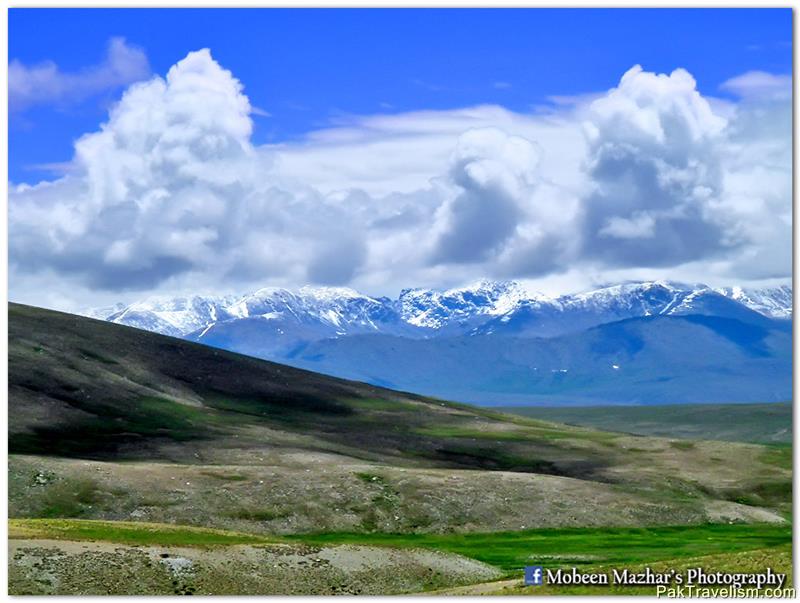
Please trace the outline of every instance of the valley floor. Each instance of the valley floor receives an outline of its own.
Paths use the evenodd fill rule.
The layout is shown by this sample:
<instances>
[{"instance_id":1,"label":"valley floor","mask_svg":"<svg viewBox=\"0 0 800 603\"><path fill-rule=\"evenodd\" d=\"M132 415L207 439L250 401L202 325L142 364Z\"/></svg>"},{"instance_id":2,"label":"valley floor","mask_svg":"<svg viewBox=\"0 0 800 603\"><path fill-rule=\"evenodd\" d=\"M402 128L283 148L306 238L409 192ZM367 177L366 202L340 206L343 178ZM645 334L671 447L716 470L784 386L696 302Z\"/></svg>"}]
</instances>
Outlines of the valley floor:
<instances>
[{"instance_id":1,"label":"valley floor","mask_svg":"<svg viewBox=\"0 0 800 603\"><path fill-rule=\"evenodd\" d=\"M614 432L621 432L638 435L680 438L694 440L718 440L767 444L775 446L792 446L792 402L777 403L739 404L686 404L631 406L523 406L499 408L498 410L527 417Z\"/></svg>"},{"instance_id":2,"label":"valley floor","mask_svg":"<svg viewBox=\"0 0 800 603\"><path fill-rule=\"evenodd\" d=\"M646 529L583 529L537 530L469 535L331 534L282 538L160 524L75 520L10 520L9 587L11 594L72 594L95 595L120 594L393 594L430 592L434 594L652 594L653 589L524 587L520 581L521 566L534 563L550 567L579 565L582 570L606 571L612 567L679 569L700 566L712 571L763 571L767 566L791 577L791 526L768 524L683 526Z\"/></svg>"},{"instance_id":3,"label":"valley floor","mask_svg":"<svg viewBox=\"0 0 800 603\"><path fill-rule=\"evenodd\" d=\"M611 467L605 480L525 472L385 464L315 449L311 445L215 449L213 458L182 462L84 459L14 454L9 457L9 565L11 594L387 594L438 592L446 594L546 594L560 590L523 588L518 580L524 565L591 568L632 567L646 563L676 564L690 558L703 558L710 568L723 569L751 554L773 568L791 554L791 515L790 449L717 442L693 442L614 436L612 451L626 460ZM480 450L482 438L512 436L532 426L509 424L503 433L448 429ZM751 461L749 472L737 470L732 457ZM577 447L586 440L565 438ZM596 432L588 444L599 448Z\"/></svg>"},{"instance_id":4,"label":"valley floor","mask_svg":"<svg viewBox=\"0 0 800 603\"><path fill-rule=\"evenodd\" d=\"M774 571L786 575L786 582L783 588L794 588L791 545L786 545L733 553L726 553L694 557L687 559L672 559L644 565L632 565L627 567L631 572L638 573L648 567L655 572L664 572L674 569L681 573L690 568L701 567L708 572L755 573L763 572L768 567ZM633 586L525 586L521 577L499 581L493 581L432 591L426 594L471 596L480 595L528 595L652 595L658 594L655 587ZM599 565L580 568L587 571L610 572L613 567ZM615 565L612 569L622 569ZM793 596L787 592L786 597Z\"/></svg>"}]
</instances>

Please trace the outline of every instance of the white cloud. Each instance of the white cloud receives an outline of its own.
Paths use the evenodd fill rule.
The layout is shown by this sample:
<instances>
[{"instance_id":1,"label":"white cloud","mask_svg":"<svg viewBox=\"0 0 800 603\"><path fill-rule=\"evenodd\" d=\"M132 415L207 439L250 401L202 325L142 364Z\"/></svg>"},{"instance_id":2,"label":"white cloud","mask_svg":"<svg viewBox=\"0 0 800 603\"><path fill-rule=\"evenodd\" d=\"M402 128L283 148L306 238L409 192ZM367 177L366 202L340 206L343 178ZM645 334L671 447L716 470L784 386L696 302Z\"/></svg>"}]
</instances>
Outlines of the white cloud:
<instances>
[{"instance_id":1,"label":"white cloud","mask_svg":"<svg viewBox=\"0 0 800 603\"><path fill-rule=\"evenodd\" d=\"M761 71L750 71L725 81L720 87L724 90L731 92L743 98L768 98L787 99L791 97L792 89L792 79L790 75L776 75Z\"/></svg>"},{"instance_id":2,"label":"white cloud","mask_svg":"<svg viewBox=\"0 0 800 603\"><path fill-rule=\"evenodd\" d=\"M50 61L28 66L17 60L11 60L8 69L8 78L9 110L20 111L37 104L62 104L80 101L86 98L105 91L114 89L148 77L149 73L149 63L143 50L128 45L123 37L109 40L106 57L102 63L77 72L62 72L54 62Z\"/></svg>"},{"instance_id":3,"label":"white cloud","mask_svg":"<svg viewBox=\"0 0 800 603\"><path fill-rule=\"evenodd\" d=\"M440 175L446 168L459 136L468 130L492 127L534 141L546 151L541 158L541 170L552 180L566 187L575 186L575 174L579 169L585 153L585 142L580 123L568 116L519 114L493 104L446 111L418 111L391 115L353 116L336 125L310 134L305 143L274 147L282 175L305 182L324 192L357 187L377 197L397 192L408 193L427 186L431 179Z\"/></svg>"},{"instance_id":4,"label":"white cloud","mask_svg":"<svg viewBox=\"0 0 800 603\"><path fill-rule=\"evenodd\" d=\"M610 237L620 239L629 239L652 238L654 235L655 219L653 215L645 213L633 212L631 217L627 218L618 216L611 216L597 234L602 237Z\"/></svg>"},{"instance_id":5,"label":"white cloud","mask_svg":"<svg viewBox=\"0 0 800 603\"><path fill-rule=\"evenodd\" d=\"M374 293L393 293L406 286L446 286L482 277L527 279L550 290L632 278L686 278L728 283L790 275L791 217L790 108L787 100L750 98L726 105L724 118L698 91L693 78L684 70L658 75L633 67L609 93L584 95L545 114L518 114L496 106L344 118L298 143L255 147L251 141L253 109L239 82L204 50L189 54L165 75L130 86L99 131L80 138L69 174L54 182L11 188L9 204L11 298L49 304L53 290L63 289L62 304L114 301L126 291L135 296L153 292L226 291L263 285L346 284Z\"/></svg>"},{"instance_id":6,"label":"white cloud","mask_svg":"<svg viewBox=\"0 0 800 603\"><path fill-rule=\"evenodd\" d=\"M624 74L618 86L591 103L585 128L590 142L588 172L594 190L583 200L583 255L611 266L672 266L725 252L737 242L727 236L714 205L721 195L722 181L720 159L726 120L714 113L709 103L697 90L695 81L688 72L679 68L668 75L645 72L636 66Z\"/></svg>"},{"instance_id":7,"label":"white cloud","mask_svg":"<svg viewBox=\"0 0 800 603\"><path fill-rule=\"evenodd\" d=\"M731 233L743 242L738 252L725 258L722 266L727 274L742 279L763 279L790 275L792 270L792 109L791 96L767 93L747 96L737 106L726 133L722 159L724 192L715 209L725 220L726 226Z\"/></svg>"},{"instance_id":8,"label":"white cloud","mask_svg":"<svg viewBox=\"0 0 800 603\"><path fill-rule=\"evenodd\" d=\"M539 161L540 151L534 144L522 137L510 136L501 130L493 128L468 130L460 136L451 160L449 178L458 191L455 196L447 199L437 210L432 230L434 241L430 263L474 263L487 260L494 253L499 253L515 231L523 213L522 203L529 197L537 180L536 171Z\"/></svg>"}]
</instances>

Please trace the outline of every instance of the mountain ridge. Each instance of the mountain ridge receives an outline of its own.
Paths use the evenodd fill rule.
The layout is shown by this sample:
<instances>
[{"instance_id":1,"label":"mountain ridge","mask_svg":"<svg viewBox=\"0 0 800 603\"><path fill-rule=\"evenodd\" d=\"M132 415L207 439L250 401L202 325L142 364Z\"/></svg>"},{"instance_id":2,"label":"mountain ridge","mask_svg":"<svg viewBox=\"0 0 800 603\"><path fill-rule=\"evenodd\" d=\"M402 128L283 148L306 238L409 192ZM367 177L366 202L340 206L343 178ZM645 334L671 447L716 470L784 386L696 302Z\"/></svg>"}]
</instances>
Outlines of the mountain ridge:
<instances>
[{"instance_id":1,"label":"mountain ridge","mask_svg":"<svg viewBox=\"0 0 800 603\"><path fill-rule=\"evenodd\" d=\"M493 335L460 336L412 340L385 335L364 335L310 342L289 355L284 362L306 369L394 388L481 405L563 405L775 402L791 399L791 323L766 318L763 325L732 318L698 315L631 317L555 337L512 338Z\"/></svg>"},{"instance_id":2,"label":"mountain ridge","mask_svg":"<svg viewBox=\"0 0 800 603\"><path fill-rule=\"evenodd\" d=\"M791 398L791 289L787 286L764 290L686 285L665 281L620 284L578 294L555 297L530 292L517 283L481 281L470 286L447 290L407 289L395 299L370 297L346 288L261 289L245 296L166 298L131 305L108 316L106 320L260 358L381 386L478 404L625 404L750 402L783 400Z\"/></svg>"},{"instance_id":3,"label":"mountain ridge","mask_svg":"<svg viewBox=\"0 0 800 603\"><path fill-rule=\"evenodd\" d=\"M369 296L344 287L303 287L296 290L268 287L243 295L171 297L151 297L125 306L120 304L105 308L84 310L78 314L174 336L187 337L215 323L257 317L272 321L288 316L307 324L320 323L321 338L371 332L421 337L470 332L484 333L492 321L505 325L524 313L539 313L538 317L592 312L612 314L594 320L595 325L635 316L697 313L697 299L724 298L770 318L789 319L792 314L792 290L788 285L757 289L734 287L712 288L702 284L689 285L667 281L647 281L612 285L585 292L554 297L531 291L513 281L496 282L484 280L469 286L444 290L418 288L404 289L396 299Z\"/></svg>"}]
</instances>

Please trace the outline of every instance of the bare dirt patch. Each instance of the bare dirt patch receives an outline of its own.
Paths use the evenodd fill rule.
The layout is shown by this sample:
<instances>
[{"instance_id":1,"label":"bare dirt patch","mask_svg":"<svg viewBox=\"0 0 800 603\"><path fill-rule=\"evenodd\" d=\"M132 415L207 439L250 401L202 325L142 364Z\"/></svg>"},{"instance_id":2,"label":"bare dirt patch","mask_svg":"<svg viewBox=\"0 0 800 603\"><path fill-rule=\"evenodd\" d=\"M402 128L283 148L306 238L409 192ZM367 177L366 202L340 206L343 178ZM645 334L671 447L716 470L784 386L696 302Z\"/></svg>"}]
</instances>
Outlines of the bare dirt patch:
<instances>
[{"instance_id":1,"label":"bare dirt patch","mask_svg":"<svg viewBox=\"0 0 800 603\"><path fill-rule=\"evenodd\" d=\"M422 550L356 546L314 547L301 545L233 546L210 549L179 547L172 548L117 545L110 543L39 540L9 540L9 593L17 595L79 594L84 595L161 595L184 594L252 595L383 594L412 593L495 579L501 575L498 570L480 562L456 555Z\"/></svg>"}]
</instances>

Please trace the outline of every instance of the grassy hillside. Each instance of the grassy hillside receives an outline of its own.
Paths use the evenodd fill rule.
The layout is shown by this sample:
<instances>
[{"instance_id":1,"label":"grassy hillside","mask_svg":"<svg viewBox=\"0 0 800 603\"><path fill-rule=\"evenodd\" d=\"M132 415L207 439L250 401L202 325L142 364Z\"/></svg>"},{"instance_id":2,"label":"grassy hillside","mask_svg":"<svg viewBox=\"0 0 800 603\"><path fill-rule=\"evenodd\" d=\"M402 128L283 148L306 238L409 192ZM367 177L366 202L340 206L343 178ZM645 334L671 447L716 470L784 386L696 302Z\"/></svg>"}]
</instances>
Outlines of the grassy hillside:
<instances>
[{"instance_id":1,"label":"grassy hillside","mask_svg":"<svg viewBox=\"0 0 800 603\"><path fill-rule=\"evenodd\" d=\"M12 591L18 593L126 593L135 575L137 592L295 593L328 592L372 593L413 592L497 579L529 549L582 553L577 541L602 543L617 528L679 524L695 527L698 547L677 551L690 536L618 531L618 548L637 552L630 560L650 558L632 540L674 542L674 555L770 546L785 539L791 505L791 449L750 444L635 436L511 415L341 380L100 321L12 304L9 309L9 514L12 519ZM504 559L484 559L478 551L494 551ZM599 530L574 537L573 528Z\"/></svg>"},{"instance_id":2,"label":"grassy hillside","mask_svg":"<svg viewBox=\"0 0 800 603\"><path fill-rule=\"evenodd\" d=\"M105 322L12 304L9 310L9 443L11 455L24 455L11 465L12 515L26 508L43 516L99 516L120 519L113 511L123 499L159 519L173 518L200 523L209 507L195 508L191 502L204 500L200 492L230 491L237 511L208 525L231 527L285 518L291 505L271 494L266 505L254 502L269 483L286 482L284 492L298 492L295 473L323 473L318 482L300 488L321 504L306 515L330 516L324 501L330 496L329 480L361 496L340 495L343 504L368 527L389 526L418 529L441 524L433 520L435 493L461 482L454 494L487 488L513 501L536 481L543 503L557 508L559 490L580 500L582 490L591 490L593 502L555 512L555 520L538 519L534 525L590 525L594 507L603 521L614 515L618 524L653 523L660 505L671 505L678 518L687 522L751 516L750 510L729 503L785 510L789 500L791 472L782 453L757 446L633 437L498 413L341 380ZM479 507L457 521L464 526L485 523L496 511L492 503L477 516ZM101 469L90 473L65 459L91 459L113 472L109 480ZM353 522L318 521L311 517L306 529L343 528ZM456 504L447 521L465 513L461 505ZM486 472L477 476L458 472L476 469ZM280 466L280 472L264 472L269 464ZM514 479L500 476L497 471L513 471ZM145 472L130 460L149 463ZM407 520L386 521L400 512ZM373 503L359 508L364 497Z\"/></svg>"},{"instance_id":3,"label":"grassy hillside","mask_svg":"<svg viewBox=\"0 0 800 603\"><path fill-rule=\"evenodd\" d=\"M792 403L786 402L762 404L696 404L661 406L601 406L579 407L541 407L531 406L505 407L497 410L526 417L630 434L705 440L718 440L775 444L792 444Z\"/></svg>"},{"instance_id":4,"label":"grassy hillside","mask_svg":"<svg viewBox=\"0 0 800 603\"><path fill-rule=\"evenodd\" d=\"M298 435L313 438L305 447L350 455L356 458L435 467L501 469L577 477L593 476L614 462L607 453L608 435L582 429L561 429L542 422L507 417L491 412L333 378L100 321L12 304L9 311L10 452L14 453L111 460L156 459L195 462L198 454L210 461L228 451L269 444L285 446ZM564 439L597 444L597 454L587 456Z\"/></svg>"}]
</instances>

